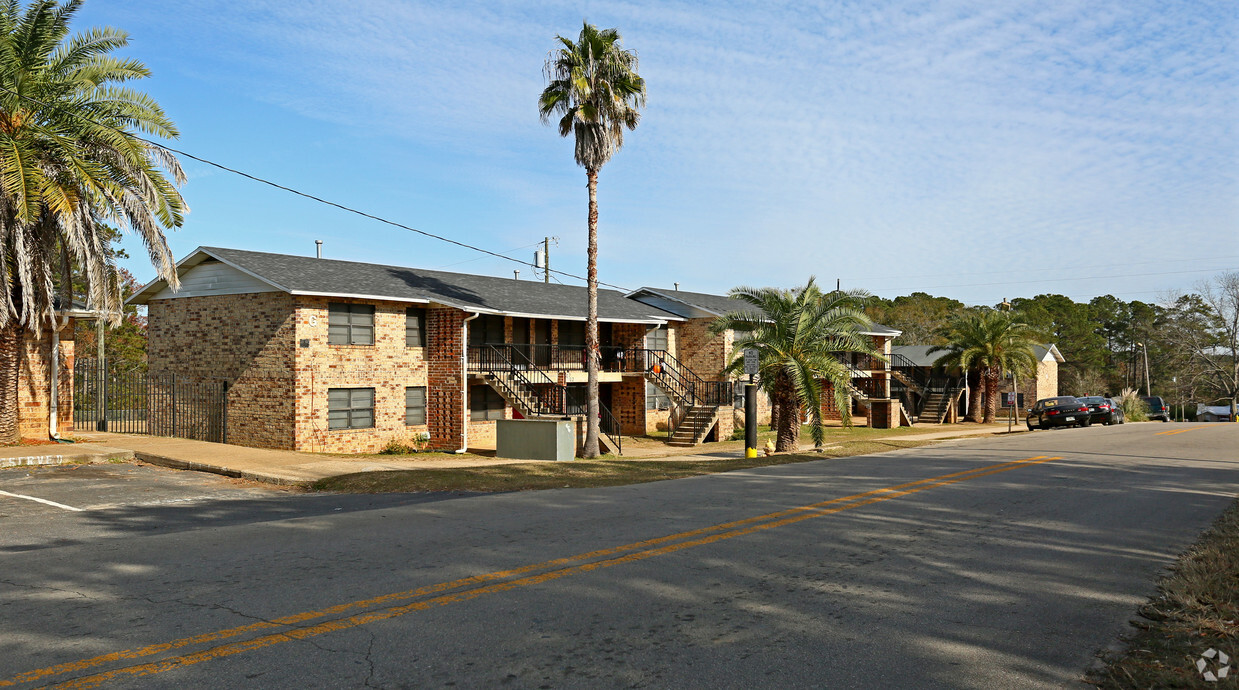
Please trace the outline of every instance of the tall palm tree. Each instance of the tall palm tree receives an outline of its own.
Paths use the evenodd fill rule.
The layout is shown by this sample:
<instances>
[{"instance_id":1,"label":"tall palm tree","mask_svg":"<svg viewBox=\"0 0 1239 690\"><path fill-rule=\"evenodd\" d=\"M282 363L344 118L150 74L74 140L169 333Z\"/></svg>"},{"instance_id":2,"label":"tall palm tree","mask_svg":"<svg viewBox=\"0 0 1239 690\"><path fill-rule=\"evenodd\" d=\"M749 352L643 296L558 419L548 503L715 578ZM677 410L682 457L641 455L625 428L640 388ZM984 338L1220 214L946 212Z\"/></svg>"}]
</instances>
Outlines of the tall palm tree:
<instances>
[{"instance_id":1,"label":"tall palm tree","mask_svg":"<svg viewBox=\"0 0 1239 690\"><path fill-rule=\"evenodd\" d=\"M960 313L945 325L940 334L948 341L946 345L931 347L929 353L946 352L934 362L938 366L959 367L965 372L978 371L984 391L984 410L983 423L990 423L996 414L998 405L998 385L1005 372L1014 372L1018 375L1029 376L1036 370L1037 360L1033 348L1037 341L1032 328L1010 314L991 309ZM976 421L975 412L981 405L978 396L970 404L970 418Z\"/></svg>"},{"instance_id":2,"label":"tall palm tree","mask_svg":"<svg viewBox=\"0 0 1239 690\"><path fill-rule=\"evenodd\" d=\"M710 325L715 336L727 330L748 331L733 344L735 353L754 348L759 354L759 374L762 386L771 398L776 422L776 451L788 451L797 449L800 430L801 409L807 407L810 413L810 432L815 445L820 446L824 437L821 414L824 381L832 384L835 406L842 412L845 423L850 423L850 400L847 392L852 371L837 358L840 353L857 352L881 357L863 331L873 325L862 309L867 293L856 291L821 292L812 276L805 286L793 290L741 287L731 290L729 295L756 307L754 311L737 311L721 316ZM726 371L735 375L743 372L743 358L738 358L729 364Z\"/></svg>"},{"instance_id":3,"label":"tall palm tree","mask_svg":"<svg viewBox=\"0 0 1239 690\"><path fill-rule=\"evenodd\" d=\"M185 180L178 162L167 150L139 139L137 132L168 138L177 137L175 126L149 95L120 85L150 74L137 60L112 57L109 53L128 44L126 33L108 27L69 36L69 23L82 0L38 0L23 10L16 0L0 1L0 280L5 287L0 298L0 442L16 440L18 348L27 329L37 334L53 322L56 284L64 300L73 298L71 270L79 271L91 305L120 317L119 278L111 251L109 223L134 231L142 240L161 277L177 285L173 261L162 230L180 226L187 208L175 186Z\"/></svg>"},{"instance_id":4,"label":"tall palm tree","mask_svg":"<svg viewBox=\"0 0 1239 690\"><path fill-rule=\"evenodd\" d=\"M584 449L585 457L594 458L599 454L599 354L597 308L597 182L599 170L622 145L624 128L634 130L640 119L639 108L645 104L645 82L637 73L638 62L635 54L622 48L617 29L600 30L586 22L576 42L558 35L560 46L547 57L545 72L549 82L539 98L539 112L543 122L548 123L553 115L560 115L558 129L561 136L575 135L575 161L586 170L589 196L588 214L587 283L588 301L586 339L588 383L587 430Z\"/></svg>"}]
</instances>

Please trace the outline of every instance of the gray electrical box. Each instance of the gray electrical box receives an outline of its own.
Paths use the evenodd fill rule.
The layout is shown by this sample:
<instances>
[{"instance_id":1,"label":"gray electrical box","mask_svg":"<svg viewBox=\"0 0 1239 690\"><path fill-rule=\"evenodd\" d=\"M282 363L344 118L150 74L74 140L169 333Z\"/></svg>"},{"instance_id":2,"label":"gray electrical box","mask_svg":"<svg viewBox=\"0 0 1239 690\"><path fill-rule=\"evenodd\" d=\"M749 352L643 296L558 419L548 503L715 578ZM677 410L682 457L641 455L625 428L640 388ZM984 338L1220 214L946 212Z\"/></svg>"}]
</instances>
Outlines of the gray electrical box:
<instances>
[{"instance_id":1,"label":"gray electrical box","mask_svg":"<svg viewBox=\"0 0 1239 690\"><path fill-rule=\"evenodd\" d=\"M496 431L497 448L496 456L501 458L558 461L569 461L575 458L575 433L572 420L565 420L522 419L524 420L498 420Z\"/></svg>"}]
</instances>

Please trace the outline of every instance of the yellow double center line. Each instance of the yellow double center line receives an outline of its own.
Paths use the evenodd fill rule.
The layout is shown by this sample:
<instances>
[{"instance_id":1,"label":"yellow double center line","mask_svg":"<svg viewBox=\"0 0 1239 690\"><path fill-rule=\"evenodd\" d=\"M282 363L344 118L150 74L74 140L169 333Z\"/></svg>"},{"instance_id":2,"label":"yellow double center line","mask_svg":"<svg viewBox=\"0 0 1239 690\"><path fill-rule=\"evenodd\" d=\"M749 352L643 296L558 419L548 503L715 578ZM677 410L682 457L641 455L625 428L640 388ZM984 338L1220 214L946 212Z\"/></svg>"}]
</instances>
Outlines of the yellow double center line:
<instances>
[{"instance_id":1,"label":"yellow double center line","mask_svg":"<svg viewBox=\"0 0 1239 690\"><path fill-rule=\"evenodd\" d=\"M1158 432L1154 435L1173 435L1196 431L1218 428L1224 428L1225 424L1214 424L1216 425L1201 426Z\"/></svg>"},{"instance_id":2,"label":"yellow double center line","mask_svg":"<svg viewBox=\"0 0 1239 690\"><path fill-rule=\"evenodd\" d=\"M299 640L397 617L419 611L617 565L629 563L824 516L976 478L1060 459L1061 457L1038 456L920 480L689 531L510 569L478 575L232 628L29 671L0 682L0 688L31 683L108 664L149 657L192 646L214 643L256 632L279 629L265 635L211 647L204 650L66 680L55 686L65 688L90 688L118 678L145 676L291 641Z\"/></svg>"}]
</instances>

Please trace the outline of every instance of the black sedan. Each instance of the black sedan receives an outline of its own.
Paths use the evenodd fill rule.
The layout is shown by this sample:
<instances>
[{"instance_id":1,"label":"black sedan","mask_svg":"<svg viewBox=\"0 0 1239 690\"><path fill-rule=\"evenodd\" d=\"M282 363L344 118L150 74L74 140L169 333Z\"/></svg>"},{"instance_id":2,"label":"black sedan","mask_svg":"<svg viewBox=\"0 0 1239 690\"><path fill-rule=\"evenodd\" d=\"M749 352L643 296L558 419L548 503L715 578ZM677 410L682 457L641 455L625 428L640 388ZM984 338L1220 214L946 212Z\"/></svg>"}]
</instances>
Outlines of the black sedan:
<instances>
[{"instance_id":1,"label":"black sedan","mask_svg":"<svg viewBox=\"0 0 1239 690\"><path fill-rule=\"evenodd\" d=\"M1060 396L1038 400L1034 406L1030 409L1026 418L1027 427L1030 431L1036 428L1046 429L1056 426L1089 426L1091 422L1091 417L1087 406L1075 397L1069 396Z\"/></svg>"},{"instance_id":2,"label":"black sedan","mask_svg":"<svg viewBox=\"0 0 1239 690\"><path fill-rule=\"evenodd\" d=\"M1125 413L1118 399L1110 399L1111 409L1110 416L1106 422L1106 424L1125 424Z\"/></svg>"},{"instance_id":3,"label":"black sedan","mask_svg":"<svg viewBox=\"0 0 1239 690\"><path fill-rule=\"evenodd\" d=\"M1112 402L1107 398L1099 396L1087 396L1078 398L1079 401L1087 406L1090 419L1090 423L1095 422L1106 424L1110 424L1112 420Z\"/></svg>"}]
</instances>

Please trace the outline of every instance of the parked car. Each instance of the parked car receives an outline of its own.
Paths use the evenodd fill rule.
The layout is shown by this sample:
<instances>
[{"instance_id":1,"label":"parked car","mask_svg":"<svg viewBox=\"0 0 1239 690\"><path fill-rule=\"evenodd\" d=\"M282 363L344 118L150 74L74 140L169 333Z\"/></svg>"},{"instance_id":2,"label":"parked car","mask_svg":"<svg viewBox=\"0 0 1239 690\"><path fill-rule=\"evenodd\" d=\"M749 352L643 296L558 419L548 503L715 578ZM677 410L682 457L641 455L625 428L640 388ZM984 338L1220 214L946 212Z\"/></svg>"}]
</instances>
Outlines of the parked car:
<instances>
[{"instance_id":1,"label":"parked car","mask_svg":"<svg viewBox=\"0 0 1239 690\"><path fill-rule=\"evenodd\" d=\"M1142 398L1146 405L1148 418L1152 420L1160 419L1164 422L1170 422L1170 417L1169 408L1162 398L1157 396L1148 396Z\"/></svg>"},{"instance_id":2,"label":"parked car","mask_svg":"<svg viewBox=\"0 0 1239 690\"><path fill-rule=\"evenodd\" d=\"M1110 399L1110 415L1105 424L1125 424L1125 414L1119 400L1115 399Z\"/></svg>"},{"instance_id":3,"label":"parked car","mask_svg":"<svg viewBox=\"0 0 1239 690\"><path fill-rule=\"evenodd\" d=\"M1112 404L1108 398L1097 396L1078 397L1079 401L1087 406L1090 419L1090 423L1110 424Z\"/></svg>"},{"instance_id":4,"label":"parked car","mask_svg":"<svg viewBox=\"0 0 1239 690\"><path fill-rule=\"evenodd\" d=\"M1036 428L1046 429L1056 426L1089 426L1091 422L1088 406L1075 397L1069 396L1059 396L1039 400L1030 408L1026 418L1027 427L1030 431Z\"/></svg>"}]
</instances>

